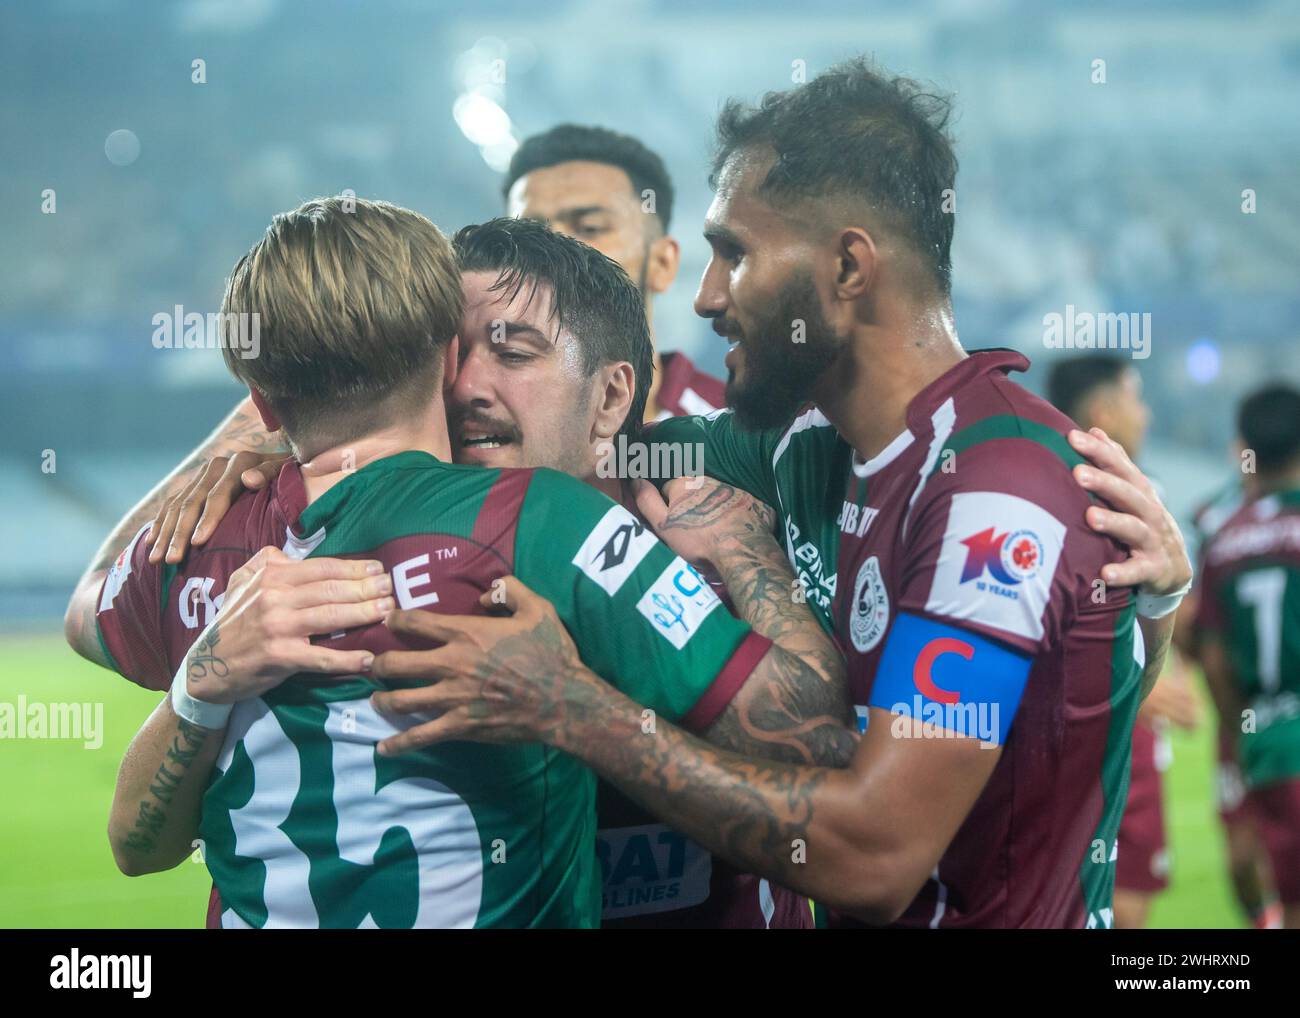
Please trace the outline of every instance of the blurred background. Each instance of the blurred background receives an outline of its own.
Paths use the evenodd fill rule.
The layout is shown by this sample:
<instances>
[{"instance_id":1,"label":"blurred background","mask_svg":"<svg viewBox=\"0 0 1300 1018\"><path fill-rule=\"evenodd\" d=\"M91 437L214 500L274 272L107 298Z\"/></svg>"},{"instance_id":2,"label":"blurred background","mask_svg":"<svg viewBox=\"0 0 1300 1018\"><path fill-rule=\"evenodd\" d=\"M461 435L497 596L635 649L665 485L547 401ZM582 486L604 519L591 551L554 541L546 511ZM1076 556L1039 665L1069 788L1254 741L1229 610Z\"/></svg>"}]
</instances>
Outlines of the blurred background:
<instances>
[{"instance_id":1,"label":"blurred background","mask_svg":"<svg viewBox=\"0 0 1300 1018\"><path fill-rule=\"evenodd\" d=\"M1057 352L1044 347L1044 315L1078 310L1151 313L1151 356L1135 361L1154 415L1143 460L1180 517L1232 476L1232 410L1245 390L1276 376L1300 379L1300 208L1293 185L1300 160L1300 18L1285 0L1160 0L1080 4L1034 0L907 0L903 2L733 0L550 1L291 3L278 0L182 0L168 4L51 0L7 7L0 30L0 216L0 345L8 361L0 376L0 534L0 698L93 698L106 704L106 742L94 752L60 743L0 742L7 835L0 836L0 925L199 925L206 883L202 866L133 884L115 875L102 831L120 751L156 698L75 660L55 634L68 592L113 522L206 434L239 396L215 350L156 350L151 342L157 312L217 310L224 276L277 212L344 189L418 209L448 231L502 213L501 174L518 140L566 120L631 132L663 156L678 188L673 227L684 252L678 284L655 304L657 342L720 374L724 346L690 309L707 253L698 230L710 198L706 177L713 116L726 96L756 97L857 53L957 94L958 173L954 284L957 324L966 347L1015 346L1034 360L1033 386ZM1227 890L1213 813L1207 726L1177 739L1170 791L1175 884L1153 913L1156 925L1231 925L1240 921Z\"/></svg>"}]
</instances>

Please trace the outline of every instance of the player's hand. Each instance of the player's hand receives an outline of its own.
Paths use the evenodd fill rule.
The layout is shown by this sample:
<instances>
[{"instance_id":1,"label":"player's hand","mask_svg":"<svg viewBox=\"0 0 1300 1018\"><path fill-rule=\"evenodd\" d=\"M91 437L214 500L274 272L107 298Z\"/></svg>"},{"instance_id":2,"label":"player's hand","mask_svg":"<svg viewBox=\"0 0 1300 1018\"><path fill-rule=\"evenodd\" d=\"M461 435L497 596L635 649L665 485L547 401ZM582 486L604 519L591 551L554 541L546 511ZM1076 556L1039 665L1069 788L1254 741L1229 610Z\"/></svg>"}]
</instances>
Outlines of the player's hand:
<instances>
[{"instance_id":1,"label":"player's hand","mask_svg":"<svg viewBox=\"0 0 1300 1018\"><path fill-rule=\"evenodd\" d=\"M1113 508L1092 505L1087 511L1086 520L1094 530L1112 537L1129 547L1129 559L1102 567L1101 579L1109 586L1137 586L1147 593L1158 596L1171 594L1185 587L1191 579L1192 567L1180 529L1161 501L1150 481L1133 463L1125 451L1099 427L1086 432L1072 429L1068 437L1073 448L1092 462L1074 467L1074 477L1082 487L1107 501Z\"/></svg>"},{"instance_id":2,"label":"player's hand","mask_svg":"<svg viewBox=\"0 0 1300 1018\"><path fill-rule=\"evenodd\" d=\"M276 477L288 455L266 455L244 451L229 457L214 457L207 462L196 477L182 490L168 498L161 507L146 538L151 563L180 563L191 546L200 546L207 541L236 498L246 490L259 490Z\"/></svg>"},{"instance_id":3,"label":"player's hand","mask_svg":"<svg viewBox=\"0 0 1300 1018\"><path fill-rule=\"evenodd\" d=\"M716 565L719 551L729 542L736 540L748 541L757 535L771 538L777 517L768 505L743 490L708 477L683 477L668 481L661 495L653 484L643 480L634 482L634 492L638 508L646 521L660 538L676 553L695 566Z\"/></svg>"},{"instance_id":4,"label":"player's hand","mask_svg":"<svg viewBox=\"0 0 1300 1018\"><path fill-rule=\"evenodd\" d=\"M505 577L479 599L483 608L511 611L510 616L448 615L421 610L394 611L385 622L395 634L443 644L429 651L388 651L376 657L370 674L377 678L427 681L427 686L374 693L371 704L384 714L441 712L441 716L381 741L377 747L382 755L394 755L450 739L495 743L553 741L573 703L572 691L589 676L569 635L550 602L530 590L515 577Z\"/></svg>"},{"instance_id":5,"label":"player's hand","mask_svg":"<svg viewBox=\"0 0 1300 1018\"><path fill-rule=\"evenodd\" d=\"M294 560L277 548L267 546L232 574L218 615L185 656L189 691L192 697L211 703L233 703L259 696L295 673L306 672L349 676L368 672L373 656L369 651L332 649L312 644L310 637L377 623L393 608L392 581L379 561L320 558Z\"/></svg>"}]
</instances>

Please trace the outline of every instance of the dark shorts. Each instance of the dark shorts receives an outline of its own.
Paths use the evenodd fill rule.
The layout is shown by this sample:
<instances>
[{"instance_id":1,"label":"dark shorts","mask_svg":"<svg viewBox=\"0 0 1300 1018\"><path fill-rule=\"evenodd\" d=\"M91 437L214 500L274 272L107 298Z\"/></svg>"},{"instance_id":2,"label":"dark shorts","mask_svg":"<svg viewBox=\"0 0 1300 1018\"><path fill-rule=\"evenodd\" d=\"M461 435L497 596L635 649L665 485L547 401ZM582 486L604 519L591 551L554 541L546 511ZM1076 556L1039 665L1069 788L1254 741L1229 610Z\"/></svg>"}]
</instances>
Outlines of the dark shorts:
<instances>
[{"instance_id":1,"label":"dark shorts","mask_svg":"<svg viewBox=\"0 0 1300 1018\"><path fill-rule=\"evenodd\" d=\"M1280 900L1287 906L1300 905L1300 778L1293 778L1253 789L1248 794L1251 813L1272 866L1274 880Z\"/></svg>"},{"instance_id":2,"label":"dark shorts","mask_svg":"<svg viewBox=\"0 0 1300 1018\"><path fill-rule=\"evenodd\" d=\"M1116 866L1116 889L1148 893L1162 890L1168 886L1168 855L1164 821L1162 779L1156 760L1157 735L1149 726L1139 722L1134 727L1129 794L1119 830Z\"/></svg>"}]
</instances>

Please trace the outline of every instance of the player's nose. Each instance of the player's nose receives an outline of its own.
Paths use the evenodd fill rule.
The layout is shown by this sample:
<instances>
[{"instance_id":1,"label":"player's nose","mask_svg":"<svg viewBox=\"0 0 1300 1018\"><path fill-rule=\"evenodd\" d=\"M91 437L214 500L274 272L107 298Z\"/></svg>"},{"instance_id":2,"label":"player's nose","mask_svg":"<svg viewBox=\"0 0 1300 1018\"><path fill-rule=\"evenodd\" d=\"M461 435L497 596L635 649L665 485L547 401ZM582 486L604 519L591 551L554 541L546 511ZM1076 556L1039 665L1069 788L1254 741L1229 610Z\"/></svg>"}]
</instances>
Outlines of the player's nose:
<instances>
[{"instance_id":1,"label":"player's nose","mask_svg":"<svg viewBox=\"0 0 1300 1018\"><path fill-rule=\"evenodd\" d=\"M455 381L449 392L449 398L453 403L467 407L472 405L481 406L490 405L494 400L494 389L491 374L491 358L484 356L473 347L468 347L459 366Z\"/></svg>"},{"instance_id":2,"label":"player's nose","mask_svg":"<svg viewBox=\"0 0 1300 1018\"><path fill-rule=\"evenodd\" d=\"M693 304L694 310L697 315L704 318L715 318L724 315L728 301L728 296L723 268L716 258L711 258L704 271Z\"/></svg>"}]
</instances>

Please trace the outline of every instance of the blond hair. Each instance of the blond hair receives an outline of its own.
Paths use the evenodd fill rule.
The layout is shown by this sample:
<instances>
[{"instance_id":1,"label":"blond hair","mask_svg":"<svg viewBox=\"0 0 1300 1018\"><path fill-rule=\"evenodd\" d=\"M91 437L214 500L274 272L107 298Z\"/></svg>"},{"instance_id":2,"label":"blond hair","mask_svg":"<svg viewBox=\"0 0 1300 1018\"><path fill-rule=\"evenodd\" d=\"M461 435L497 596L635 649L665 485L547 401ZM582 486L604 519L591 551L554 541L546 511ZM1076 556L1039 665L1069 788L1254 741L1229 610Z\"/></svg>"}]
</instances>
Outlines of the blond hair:
<instances>
[{"instance_id":1,"label":"blond hair","mask_svg":"<svg viewBox=\"0 0 1300 1018\"><path fill-rule=\"evenodd\" d=\"M441 381L441 355L458 329L462 306L460 278L451 244L433 223L417 213L386 202L336 197L315 199L274 218L266 233L236 265L227 283L221 309L224 322L240 314L256 314L261 345L256 356L244 359L233 345L221 344L231 374L264 397L295 445L339 442L392 422L386 418L432 396Z\"/></svg>"}]
</instances>

